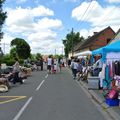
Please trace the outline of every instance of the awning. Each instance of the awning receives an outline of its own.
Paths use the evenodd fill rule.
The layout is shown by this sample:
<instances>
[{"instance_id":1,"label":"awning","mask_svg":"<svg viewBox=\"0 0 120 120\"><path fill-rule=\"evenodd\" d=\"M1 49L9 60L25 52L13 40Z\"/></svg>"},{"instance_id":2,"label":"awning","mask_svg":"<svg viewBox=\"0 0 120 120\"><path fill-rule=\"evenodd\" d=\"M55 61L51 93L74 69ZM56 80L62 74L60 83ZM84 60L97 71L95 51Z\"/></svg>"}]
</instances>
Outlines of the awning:
<instances>
[{"instance_id":1,"label":"awning","mask_svg":"<svg viewBox=\"0 0 120 120\"><path fill-rule=\"evenodd\" d=\"M74 57L83 56L91 55L93 53L90 51L82 51L84 52L76 53L74 56Z\"/></svg>"}]
</instances>

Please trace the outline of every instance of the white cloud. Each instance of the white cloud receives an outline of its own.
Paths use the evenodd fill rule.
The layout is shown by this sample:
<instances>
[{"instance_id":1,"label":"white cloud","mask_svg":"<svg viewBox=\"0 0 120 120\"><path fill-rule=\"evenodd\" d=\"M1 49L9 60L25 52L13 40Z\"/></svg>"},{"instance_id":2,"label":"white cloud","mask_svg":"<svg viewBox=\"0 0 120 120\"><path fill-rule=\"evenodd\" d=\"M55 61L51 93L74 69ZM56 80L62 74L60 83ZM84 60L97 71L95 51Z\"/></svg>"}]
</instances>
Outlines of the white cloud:
<instances>
[{"instance_id":1,"label":"white cloud","mask_svg":"<svg viewBox=\"0 0 120 120\"><path fill-rule=\"evenodd\" d=\"M80 36L84 36L82 37L87 38L89 34L88 31L89 30L83 29L81 30L80 31Z\"/></svg>"},{"instance_id":2,"label":"white cloud","mask_svg":"<svg viewBox=\"0 0 120 120\"><path fill-rule=\"evenodd\" d=\"M120 0L106 0L107 2L112 3L120 3Z\"/></svg>"},{"instance_id":3,"label":"white cloud","mask_svg":"<svg viewBox=\"0 0 120 120\"><path fill-rule=\"evenodd\" d=\"M93 0L88 10L87 9L87 13L86 10L88 7L90 3L91 2L84 2L79 6L74 9L73 9L72 13L72 17L78 20L79 21L90 21L91 23L91 19L95 19L99 17L101 14L102 13L104 12L104 9L100 6L98 2L94 1ZM84 16L85 11L86 13ZM90 20L88 18L89 16Z\"/></svg>"},{"instance_id":4,"label":"white cloud","mask_svg":"<svg viewBox=\"0 0 120 120\"><path fill-rule=\"evenodd\" d=\"M36 42L34 41L39 42L45 41L48 40L46 41L50 40L54 40L56 38L57 34L54 32L50 30L43 30L45 31L40 31L35 33L31 33L28 37L29 42L30 41L33 41Z\"/></svg>"},{"instance_id":5,"label":"white cloud","mask_svg":"<svg viewBox=\"0 0 120 120\"><path fill-rule=\"evenodd\" d=\"M22 35L20 36L14 36L15 38L18 37L26 37L25 39L30 45L33 53L40 52L49 54L55 48L51 48L54 47L53 44L56 44L59 46L57 47L61 46L62 43L57 44L56 38L57 40L57 30L61 29L63 25L62 26L62 21L58 19L51 19L47 17L55 15L53 11L49 9L44 7L45 6L39 6L35 8L24 8L19 7L15 9L7 9L8 13L8 16L6 20L5 29L8 33L16 34L17 35ZM9 40L4 36L4 40L7 41ZM6 36L8 35L5 32Z\"/></svg>"},{"instance_id":6,"label":"white cloud","mask_svg":"<svg viewBox=\"0 0 120 120\"><path fill-rule=\"evenodd\" d=\"M86 3L88 2L84 2L79 6L74 9L73 9L72 13L72 17L81 22L78 24L80 25L82 21L86 22L91 23L91 25L92 29L90 30L91 32L93 28L95 31L96 29L96 28L100 30L101 30L109 26L111 26L112 27L114 31L118 31L117 30L120 26L120 17L118 13L119 13L120 9L119 7L112 5L114 6L110 6L102 7L97 1L93 1L90 6L84 17L82 19L83 14L86 10L88 6L90 3L91 2Z\"/></svg>"},{"instance_id":7,"label":"white cloud","mask_svg":"<svg viewBox=\"0 0 120 120\"><path fill-rule=\"evenodd\" d=\"M10 50L10 44L11 40L13 40L15 38L8 34L5 34L3 39L1 41L1 47L4 53L8 53Z\"/></svg>"},{"instance_id":8,"label":"white cloud","mask_svg":"<svg viewBox=\"0 0 120 120\"><path fill-rule=\"evenodd\" d=\"M62 22L60 20L56 19L50 19L45 17L45 18L39 20L37 24L39 26L35 26L41 29L42 27L42 29L51 28L57 29L62 27Z\"/></svg>"},{"instance_id":9,"label":"white cloud","mask_svg":"<svg viewBox=\"0 0 120 120\"><path fill-rule=\"evenodd\" d=\"M38 6L37 8L31 9L31 13L35 16L53 16L54 14L54 12L48 8L46 8L43 6Z\"/></svg>"}]
</instances>

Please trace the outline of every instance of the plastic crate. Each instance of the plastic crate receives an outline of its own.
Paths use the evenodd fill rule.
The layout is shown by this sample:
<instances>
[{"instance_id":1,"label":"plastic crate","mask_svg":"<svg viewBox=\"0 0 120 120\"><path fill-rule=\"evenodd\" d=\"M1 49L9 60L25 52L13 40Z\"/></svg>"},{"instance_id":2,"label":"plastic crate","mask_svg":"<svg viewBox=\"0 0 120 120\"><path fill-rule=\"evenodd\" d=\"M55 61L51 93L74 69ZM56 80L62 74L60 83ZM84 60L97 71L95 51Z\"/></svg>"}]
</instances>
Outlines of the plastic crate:
<instances>
[{"instance_id":1,"label":"plastic crate","mask_svg":"<svg viewBox=\"0 0 120 120\"><path fill-rule=\"evenodd\" d=\"M106 104L110 106L119 106L119 99L112 99L106 98Z\"/></svg>"}]
</instances>

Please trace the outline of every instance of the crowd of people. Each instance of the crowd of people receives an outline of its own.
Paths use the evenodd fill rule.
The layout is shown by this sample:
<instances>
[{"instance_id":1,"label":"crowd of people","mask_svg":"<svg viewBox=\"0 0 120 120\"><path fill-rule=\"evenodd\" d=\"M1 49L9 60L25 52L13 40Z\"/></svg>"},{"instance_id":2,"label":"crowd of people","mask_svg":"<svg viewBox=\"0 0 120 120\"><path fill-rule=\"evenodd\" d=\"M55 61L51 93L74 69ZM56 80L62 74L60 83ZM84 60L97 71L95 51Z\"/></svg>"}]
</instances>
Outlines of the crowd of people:
<instances>
[{"instance_id":1,"label":"crowd of people","mask_svg":"<svg viewBox=\"0 0 120 120\"><path fill-rule=\"evenodd\" d=\"M64 64L63 59L59 59L61 58L57 59L53 58L54 57L49 56L47 60L47 67L48 73L52 73L61 72L61 67L65 65Z\"/></svg>"},{"instance_id":2,"label":"crowd of people","mask_svg":"<svg viewBox=\"0 0 120 120\"><path fill-rule=\"evenodd\" d=\"M84 74L82 73L88 74L86 73L91 72L91 75L94 76L98 76L99 73L102 69L102 63L100 58L102 57L99 57L99 59L95 59L97 60L93 63L92 64L91 59L85 58L77 58L71 57L73 58L67 60L69 61L66 63L68 63L68 67L71 68L72 73L73 77L73 79L75 79L81 75L79 74Z\"/></svg>"}]
</instances>

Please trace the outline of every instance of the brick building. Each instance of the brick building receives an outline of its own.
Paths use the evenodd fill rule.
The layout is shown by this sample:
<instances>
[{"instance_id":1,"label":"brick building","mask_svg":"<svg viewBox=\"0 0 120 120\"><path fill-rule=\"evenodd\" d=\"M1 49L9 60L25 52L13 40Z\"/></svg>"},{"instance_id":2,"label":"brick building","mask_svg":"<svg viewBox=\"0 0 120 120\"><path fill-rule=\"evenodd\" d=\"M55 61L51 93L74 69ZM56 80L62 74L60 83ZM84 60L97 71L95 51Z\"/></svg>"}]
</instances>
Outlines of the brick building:
<instances>
[{"instance_id":1,"label":"brick building","mask_svg":"<svg viewBox=\"0 0 120 120\"><path fill-rule=\"evenodd\" d=\"M90 37L89 36L86 40L74 47L74 55L81 52L86 51L92 51L99 48L104 46L108 44L110 41L110 40L114 38L115 34L115 33L112 29L111 27L108 27L103 30L99 32L94 32L94 35Z\"/></svg>"}]
</instances>

